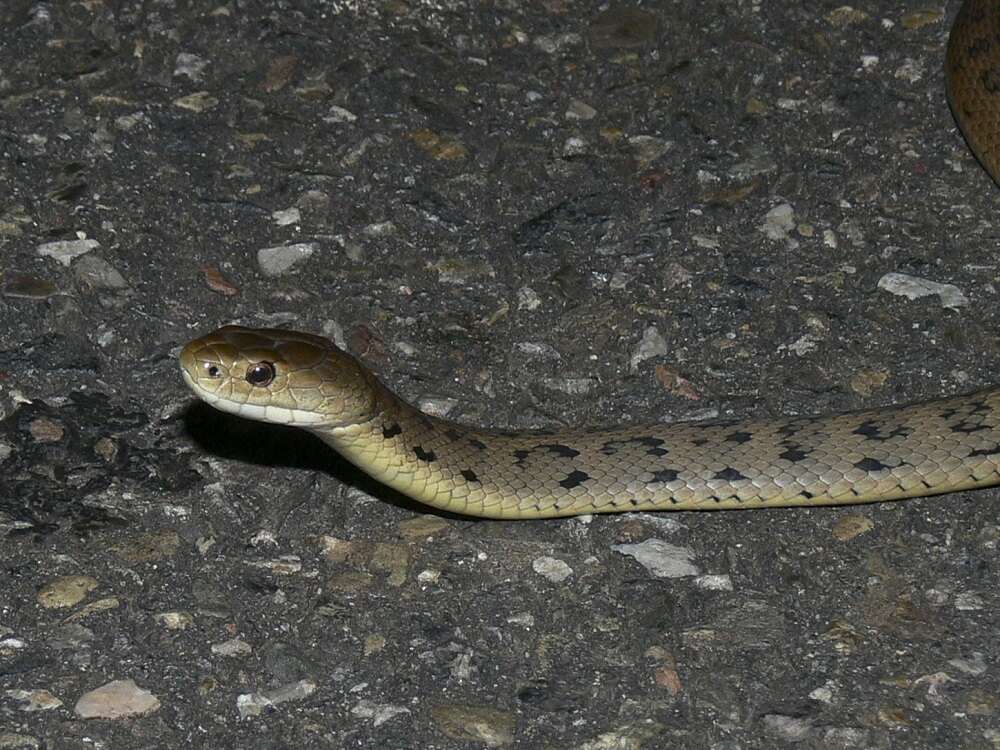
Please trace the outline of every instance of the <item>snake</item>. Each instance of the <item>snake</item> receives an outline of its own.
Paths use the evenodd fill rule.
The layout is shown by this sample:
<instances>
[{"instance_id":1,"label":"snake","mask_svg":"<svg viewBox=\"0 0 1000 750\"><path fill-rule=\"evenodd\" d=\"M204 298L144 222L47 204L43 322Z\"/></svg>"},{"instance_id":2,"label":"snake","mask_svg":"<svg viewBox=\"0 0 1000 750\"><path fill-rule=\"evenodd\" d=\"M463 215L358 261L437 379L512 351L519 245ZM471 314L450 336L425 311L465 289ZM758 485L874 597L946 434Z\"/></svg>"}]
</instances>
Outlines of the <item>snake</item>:
<instances>
[{"instance_id":1,"label":"snake","mask_svg":"<svg viewBox=\"0 0 1000 750\"><path fill-rule=\"evenodd\" d=\"M670 423L510 431L483 428L424 413L390 390L366 365L325 337L290 330L227 325L184 345L178 359L184 380L197 396L215 408L253 420L297 427L311 432L372 478L429 507L458 514L497 519L536 519L628 511L729 509L860 504L955 492L1000 484L1000 385L967 394L896 406L828 415L749 420L717 419ZM1000 181L1000 0L965 0L950 31L945 64L947 98L967 144L994 181Z\"/></svg>"}]
</instances>

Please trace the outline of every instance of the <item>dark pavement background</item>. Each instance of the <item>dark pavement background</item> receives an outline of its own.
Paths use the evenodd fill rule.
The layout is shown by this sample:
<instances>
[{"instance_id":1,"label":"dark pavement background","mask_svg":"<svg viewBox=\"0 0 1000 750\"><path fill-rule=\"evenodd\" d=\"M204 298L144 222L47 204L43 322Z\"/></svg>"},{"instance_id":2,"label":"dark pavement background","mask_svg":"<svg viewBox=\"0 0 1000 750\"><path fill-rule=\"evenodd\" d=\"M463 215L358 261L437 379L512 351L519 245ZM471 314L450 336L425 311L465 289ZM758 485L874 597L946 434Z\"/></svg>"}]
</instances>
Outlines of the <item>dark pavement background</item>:
<instances>
[{"instance_id":1,"label":"dark pavement background","mask_svg":"<svg viewBox=\"0 0 1000 750\"><path fill-rule=\"evenodd\" d=\"M183 342L227 322L300 328L337 337L406 398L464 421L503 427L800 414L868 407L966 391L997 382L997 190L967 152L945 104L941 64L954 3L655 2L609 7L596 2L5 2L0 7L0 710L0 747L461 748L1000 748L996 490L876 506L501 523L426 515L351 471L307 436L223 417L193 402L174 362ZM904 297L892 272L948 286L927 297Z\"/></svg>"}]
</instances>

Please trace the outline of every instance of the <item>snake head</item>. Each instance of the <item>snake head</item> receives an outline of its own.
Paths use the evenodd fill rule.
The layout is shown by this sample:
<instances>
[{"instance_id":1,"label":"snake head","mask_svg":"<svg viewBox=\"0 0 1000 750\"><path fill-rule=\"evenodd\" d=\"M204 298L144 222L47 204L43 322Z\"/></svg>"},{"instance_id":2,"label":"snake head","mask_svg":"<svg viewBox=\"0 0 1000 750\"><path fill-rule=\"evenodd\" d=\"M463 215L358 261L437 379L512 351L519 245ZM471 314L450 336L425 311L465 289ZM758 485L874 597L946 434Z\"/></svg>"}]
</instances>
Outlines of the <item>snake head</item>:
<instances>
[{"instance_id":1,"label":"snake head","mask_svg":"<svg viewBox=\"0 0 1000 750\"><path fill-rule=\"evenodd\" d=\"M279 329L251 329L238 326L226 326L186 344L179 357L181 371L188 386L202 399L217 409L255 420L313 429L346 426L371 420L377 412L376 396L360 363L327 339L309 334Z\"/></svg>"}]
</instances>

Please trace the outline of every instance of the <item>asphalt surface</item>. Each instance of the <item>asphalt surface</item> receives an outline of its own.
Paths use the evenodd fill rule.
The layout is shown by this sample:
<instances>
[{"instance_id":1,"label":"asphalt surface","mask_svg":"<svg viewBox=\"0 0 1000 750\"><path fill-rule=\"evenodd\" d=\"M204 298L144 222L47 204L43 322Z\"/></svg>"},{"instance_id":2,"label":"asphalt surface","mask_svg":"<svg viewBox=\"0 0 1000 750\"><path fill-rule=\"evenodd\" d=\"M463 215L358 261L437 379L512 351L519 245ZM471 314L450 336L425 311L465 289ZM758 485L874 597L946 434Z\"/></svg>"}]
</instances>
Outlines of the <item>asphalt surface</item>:
<instances>
[{"instance_id":1,"label":"asphalt surface","mask_svg":"<svg viewBox=\"0 0 1000 750\"><path fill-rule=\"evenodd\" d=\"M996 188L962 143L943 97L942 53L956 7L676 1L611 7L594 2L6 2L0 17L0 748L468 748L1000 748L997 490L854 508L616 516L506 524L430 514L368 481L305 435L228 418L194 402L174 360L184 341L228 322L318 331L342 341L405 398L465 422L512 428L834 412L958 393L998 382Z\"/></svg>"}]
</instances>

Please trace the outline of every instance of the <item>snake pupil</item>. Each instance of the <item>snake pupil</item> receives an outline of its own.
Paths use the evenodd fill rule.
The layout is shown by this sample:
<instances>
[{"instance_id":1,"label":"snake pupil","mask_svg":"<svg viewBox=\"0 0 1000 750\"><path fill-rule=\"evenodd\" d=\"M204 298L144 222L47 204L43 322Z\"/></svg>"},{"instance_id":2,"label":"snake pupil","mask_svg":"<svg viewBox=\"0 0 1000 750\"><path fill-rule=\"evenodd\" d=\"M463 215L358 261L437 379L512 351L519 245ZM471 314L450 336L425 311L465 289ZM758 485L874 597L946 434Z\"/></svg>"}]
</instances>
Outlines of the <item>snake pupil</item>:
<instances>
[{"instance_id":1,"label":"snake pupil","mask_svg":"<svg viewBox=\"0 0 1000 750\"><path fill-rule=\"evenodd\" d=\"M220 375L220 371L218 367L214 365L207 365L205 369L206 374L211 378L218 378Z\"/></svg>"},{"instance_id":2,"label":"snake pupil","mask_svg":"<svg viewBox=\"0 0 1000 750\"><path fill-rule=\"evenodd\" d=\"M275 376L275 369L273 364L265 361L254 364L248 371L246 377L247 382L252 385L261 387L266 386L271 383Z\"/></svg>"}]
</instances>

